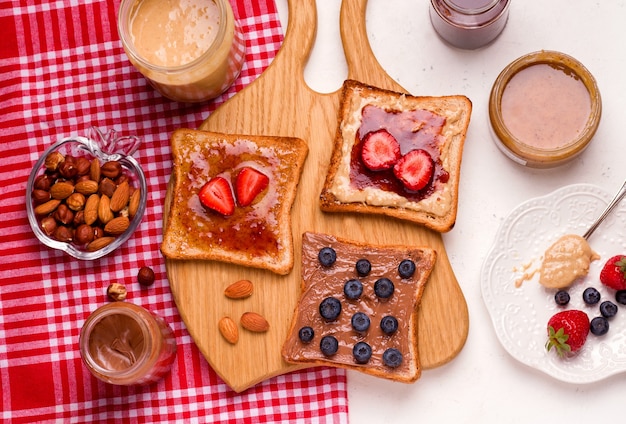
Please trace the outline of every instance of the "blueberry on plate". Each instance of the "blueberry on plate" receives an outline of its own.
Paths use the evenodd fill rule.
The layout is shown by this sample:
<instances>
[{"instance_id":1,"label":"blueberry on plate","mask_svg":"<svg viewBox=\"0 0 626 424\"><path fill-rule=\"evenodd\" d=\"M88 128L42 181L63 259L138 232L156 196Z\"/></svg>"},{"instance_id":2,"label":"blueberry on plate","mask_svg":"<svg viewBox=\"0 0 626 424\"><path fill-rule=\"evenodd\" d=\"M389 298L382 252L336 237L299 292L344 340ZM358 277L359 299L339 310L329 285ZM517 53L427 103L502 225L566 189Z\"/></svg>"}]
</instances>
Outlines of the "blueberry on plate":
<instances>
[{"instance_id":1,"label":"blueberry on plate","mask_svg":"<svg viewBox=\"0 0 626 424\"><path fill-rule=\"evenodd\" d=\"M560 290L555 293L555 294L554 298L557 305L564 306L568 304L570 300L570 296L568 292L564 290Z\"/></svg>"},{"instance_id":2,"label":"blueberry on plate","mask_svg":"<svg viewBox=\"0 0 626 424\"><path fill-rule=\"evenodd\" d=\"M365 313L361 312L357 312L352 316L351 321L352 326L355 331L360 332L364 332L368 330L370 326L370 319Z\"/></svg>"},{"instance_id":3,"label":"blueberry on plate","mask_svg":"<svg viewBox=\"0 0 626 424\"><path fill-rule=\"evenodd\" d=\"M372 355L372 349L370 345L365 342L358 342L353 348L353 354L355 361L359 364L363 364L368 363Z\"/></svg>"},{"instance_id":4,"label":"blueberry on plate","mask_svg":"<svg viewBox=\"0 0 626 424\"><path fill-rule=\"evenodd\" d=\"M385 299L390 298L393 293L395 288L393 282L389 279L384 277L377 280L374 285L374 289L376 296L380 298Z\"/></svg>"},{"instance_id":5,"label":"blueberry on plate","mask_svg":"<svg viewBox=\"0 0 626 424\"><path fill-rule=\"evenodd\" d=\"M331 356L337 353L338 349L338 341L334 336L328 335L322 338L320 342L320 349L325 356Z\"/></svg>"},{"instance_id":6,"label":"blueberry on plate","mask_svg":"<svg viewBox=\"0 0 626 424\"><path fill-rule=\"evenodd\" d=\"M327 297L320 303L319 307L319 311L324 320L329 321L333 321L337 319L341 312L342 307L341 306L341 302L337 299L333 297Z\"/></svg>"},{"instance_id":7,"label":"blueberry on plate","mask_svg":"<svg viewBox=\"0 0 626 424\"><path fill-rule=\"evenodd\" d=\"M393 348L388 348L383 354L383 363L387 366L392 368L396 368L401 365L403 360L403 356L401 352L397 349Z\"/></svg>"},{"instance_id":8,"label":"blueberry on plate","mask_svg":"<svg viewBox=\"0 0 626 424\"><path fill-rule=\"evenodd\" d=\"M601 317L596 317L591 320L590 325L590 329L591 333L597 336L603 335L607 333L609 329L609 324L608 320L604 317L600 316Z\"/></svg>"},{"instance_id":9,"label":"blueberry on plate","mask_svg":"<svg viewBox=\"0 0 626 424\"><path fill-rule=\"evenodd\" d=\"M402 260L398 267L398 271L400 276L403 278L410 278L414 274L416 270L416 266L415 264L412 260L408 259L403 259L405 260Z\"/></svg>"},{"instance_id":10,"label":"blueberry on plate","mask_svg":"<svg viewBox=\"0 0 626 424\"><path fill-rule=\"evenodd\" d=\"M365 259L359 259L356 263L355 267L357 272L359 276L366 276L370 273L371 269L371 264L369 260Z\"/></svg>"},{"instance_id":11,"label":"blueberry on plate","mask_svg":"<svg viewBox=\"0 0 626 424\"><path fill-rule=\"evenodd\" d=\"M600 305L599 309L603 317L607 318L611 318L617 314L618 308L613 302L609 301L603 301Z\"/></svg>"},{"instance_id":12,"label":"blueberry on plate","mask_svg":"<svg viewBox=\"0 0 626 424\"><path fill-rule=\"evenodd\" d=\"M383 317L380 322L380 327L383 332L388 335L390 335L396 332L398 328L398 322L396 318L390 315L386 315L388 316Z\"/></svg>"},{"instance_id":13,"label":"blueberry on plate","mask_svg":"<svg viewBox=\"0 0 626 424\"><path fill-rule=\"evenodd\" d=\"M304 343L308 343L312 341L314 337L314 332L313 328L309 326L301 327L298 333L299 339Z\"/></svg>"},{"instance_id":14,"label":"blueberry on plate","mask_svg":"<svg viewBox=\"0 0 626 424\"><path fill-rule=\"evenodd\" d=\"M617 302L623 305L626 305L626 290L617 290L615 294L615 298Z\"/></svg>"},{"instance_id":15,"label":"blueberry on plate","mask_svg":"<svg viewBox=\"0 0 626 424\"><path fill-rule=\"evenodd\" d=\"M336 259L336 253L334 249L330 247L325 247L321 249L320 250L318 254L318 259L322 266L326 267L330 267L331 266L335 263Z\"/></svg>"},{"instance_id":16,"label":"blueberry on plate","mask_svg":"<svg viewBox=\"0 0 626 424\"><path fill-rule=\"evenodd\" d=\"M597 304L599 301L601 296L598 290L592 287L590 287L585 289L582 296L585 303L589 305Z\"/></svg>"},{"instance_id":17,"label":"blueberry on plate","mask_svg":"<svg viewBox=\"0 0 626 424\"><path fill-rule=\"evenodd\" d=\"M347 299L353 300L358 299L361 295L363 291L363 285L359 280L355 279L349 279L344 285L343 291Z\"/></svg>"}]
</instances>

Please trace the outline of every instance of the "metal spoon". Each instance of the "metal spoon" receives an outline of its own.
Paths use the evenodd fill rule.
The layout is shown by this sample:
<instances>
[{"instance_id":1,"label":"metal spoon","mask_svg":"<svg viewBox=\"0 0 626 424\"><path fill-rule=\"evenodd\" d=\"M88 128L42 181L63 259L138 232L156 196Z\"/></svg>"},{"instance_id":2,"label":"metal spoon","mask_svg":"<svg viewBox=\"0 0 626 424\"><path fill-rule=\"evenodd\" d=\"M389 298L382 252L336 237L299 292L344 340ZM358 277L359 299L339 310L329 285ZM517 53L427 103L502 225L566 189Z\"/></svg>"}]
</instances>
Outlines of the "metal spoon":
<instances>
[{"instance_id":1,"label":"metal spoon","mask_svg":"<svg viewBox=\"0 0 626 424\"><path fill-rule=\"evenodd\" d=\"M587 231L582 237L587 240L592 234L600 224L608 215L620 202L626 195L626 180L621 188L603 212L598 218L590 227Z\"/></svg>"}]
</instances>

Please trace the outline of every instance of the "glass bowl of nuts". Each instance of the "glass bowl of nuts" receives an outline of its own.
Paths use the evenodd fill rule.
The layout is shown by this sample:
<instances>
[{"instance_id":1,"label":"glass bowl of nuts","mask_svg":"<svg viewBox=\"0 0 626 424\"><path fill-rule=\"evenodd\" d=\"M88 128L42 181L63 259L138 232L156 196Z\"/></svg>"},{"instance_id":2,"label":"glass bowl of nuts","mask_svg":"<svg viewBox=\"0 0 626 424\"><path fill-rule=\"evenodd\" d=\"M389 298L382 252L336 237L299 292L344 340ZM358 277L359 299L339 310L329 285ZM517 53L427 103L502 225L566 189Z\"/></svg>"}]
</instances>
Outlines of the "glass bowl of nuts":
<instances>
[{"instance_id":1,"label":"glass bowl of nuts","mask_svg":"<svg viewBox=\"0 0 626 424\"><path fill-rule=\"evenodd\" d=\"M91 127L88 137L78 136L62 139L48 148L36 163L28 179L26 194L26 207L30 225L37 238L46 246L63 251L77 259L94 260L109 254L127 241L139 225L145 210L147 198L147 183L141 167L132 156L139 146L140 140L135 136L120 137L112 130L104 134L97 127Z\"/></svg>"}]
</instances>

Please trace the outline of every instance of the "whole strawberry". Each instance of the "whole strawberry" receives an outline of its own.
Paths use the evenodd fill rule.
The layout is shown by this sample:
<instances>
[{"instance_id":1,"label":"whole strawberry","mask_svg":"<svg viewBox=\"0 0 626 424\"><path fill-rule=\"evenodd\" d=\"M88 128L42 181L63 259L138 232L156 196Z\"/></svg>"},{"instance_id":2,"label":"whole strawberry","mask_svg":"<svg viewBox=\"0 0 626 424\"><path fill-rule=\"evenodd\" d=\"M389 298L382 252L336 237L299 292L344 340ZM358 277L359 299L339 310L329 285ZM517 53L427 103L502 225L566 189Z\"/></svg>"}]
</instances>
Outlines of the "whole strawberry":
<instances>
[{"instance_id":1,"label":"whole strawberry","mask_svg":"<svg viewBox=\"0 0 626 424\"><path fill-rule=\"evenodd\" d=\"M626 289L626 255L616 255L609 259L605 264L600 274L600 281L606 286L616 290L622 290Z\"/></svg>"},{"instance_id":2,"label":"whole strawberry","mask_svg":"<svg viewBox=\"0 0 626 424\"><path fill-rule=\"evenodd\" d=\"M579 310L565 310L557 313L551 317L548 323L548 339L545 346L549 352L554 347L559 356L563 357L576 352L581 349L586 341L590 327L590 322L586 313Z\"/></svg>"}]
</instances>

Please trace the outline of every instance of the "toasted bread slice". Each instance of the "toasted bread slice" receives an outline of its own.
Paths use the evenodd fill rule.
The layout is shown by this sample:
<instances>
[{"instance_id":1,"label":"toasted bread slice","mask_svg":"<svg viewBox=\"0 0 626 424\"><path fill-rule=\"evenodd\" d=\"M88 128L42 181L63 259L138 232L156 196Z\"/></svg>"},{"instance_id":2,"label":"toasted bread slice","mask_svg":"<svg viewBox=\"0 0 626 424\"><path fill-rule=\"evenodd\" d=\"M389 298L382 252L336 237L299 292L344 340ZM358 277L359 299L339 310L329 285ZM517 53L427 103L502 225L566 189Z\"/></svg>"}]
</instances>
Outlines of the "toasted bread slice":
<instances>
[{"instance_id":1,"label":"toasted bread slice","mask_svg":"<svg viewBox=\"0 0 626 424\"><path fill-rule=\"evenodd\" d=\"M283 275L291 271L294 260L291 212L304 162L308 153L306 142L298 138L225 134L187 129L178 129L171 137L173 164L171 188L172 196L161 248L162 253L168 258L189 260L194 259L220 261L268 270ZM235 205L234 214L226 216L203 206L198 195L201 188L212 178L219 176L225 178L229 183L236 201L237 176L243 167L252 167L269 177L269 185L247 206Z\"/></svg>"},{"instance_id":2,"label":"toasted bread slice","mask_svg":"<svg viewBox=\"0 0 626 424\"><path fill-rule=\"evenodd\" d=\"M328 235L316 233L304 233L302 243L302 293L294 313L290 329L281 351L283 358L289 363L333 366L356 370L370 375L407 383L417 380L421 374L418 348L417 313L422 294L436 260L436 250L404 246L377 246L341 239ZM334 319L322 314L322 302L328 298L336 298L341 306L339 315ZM322 339L327 336L335 337L338 345L336 353L326 354L321 350ZM380 278L388 278L394 285L392 294L388 296L374 288ZM318 258L322 248L333 248L337 260L331 264L325 264ZM393 332L384 332L380 321L388 315L397 319L397 329ZM400 275L399 266L405 259L416 265L411 275ZM371 271L366 275L357 271L356 262L363 259L369 260ZM358 289L345 291L344 286L349 280L359 280L363 291L357 297ZM356 313L365 313L367 318L357 316L361 324L369 318L369 328L353 327L352 320ZM390 349L395 349L396 359L401 358L399 363L385 363L385 353ZM308 327L313 330L313 339L304 342L299 336L301 329ZM353 351L358 343L367 343L356 348L360 353L356 356ZM371 357L366 361L368 346L371 350Z\"/></svg>"},{"instance_id":3,"label":"toasted bread slice","mask_svg":"<svg viewBox=\"0 0 626 424\"><path fill-rule=\"evenodd\" d=\"M347 80L343 87L334 147L325 182L320 197L321 210L332 212L349 212L381 214L417 223L439 232L449 231L456 223L460 171L463 149L472 108L471 102L466 96L419 97L369 86L353 80ZM367 134L383 128L398 140L403 158L412 150L421 149L427 151L433 162L433 171L427 185L417 190L410 190L395 173L394 168L373 171L367 168L361 158L363 141Z\"/></svg>"}]
</instances>

